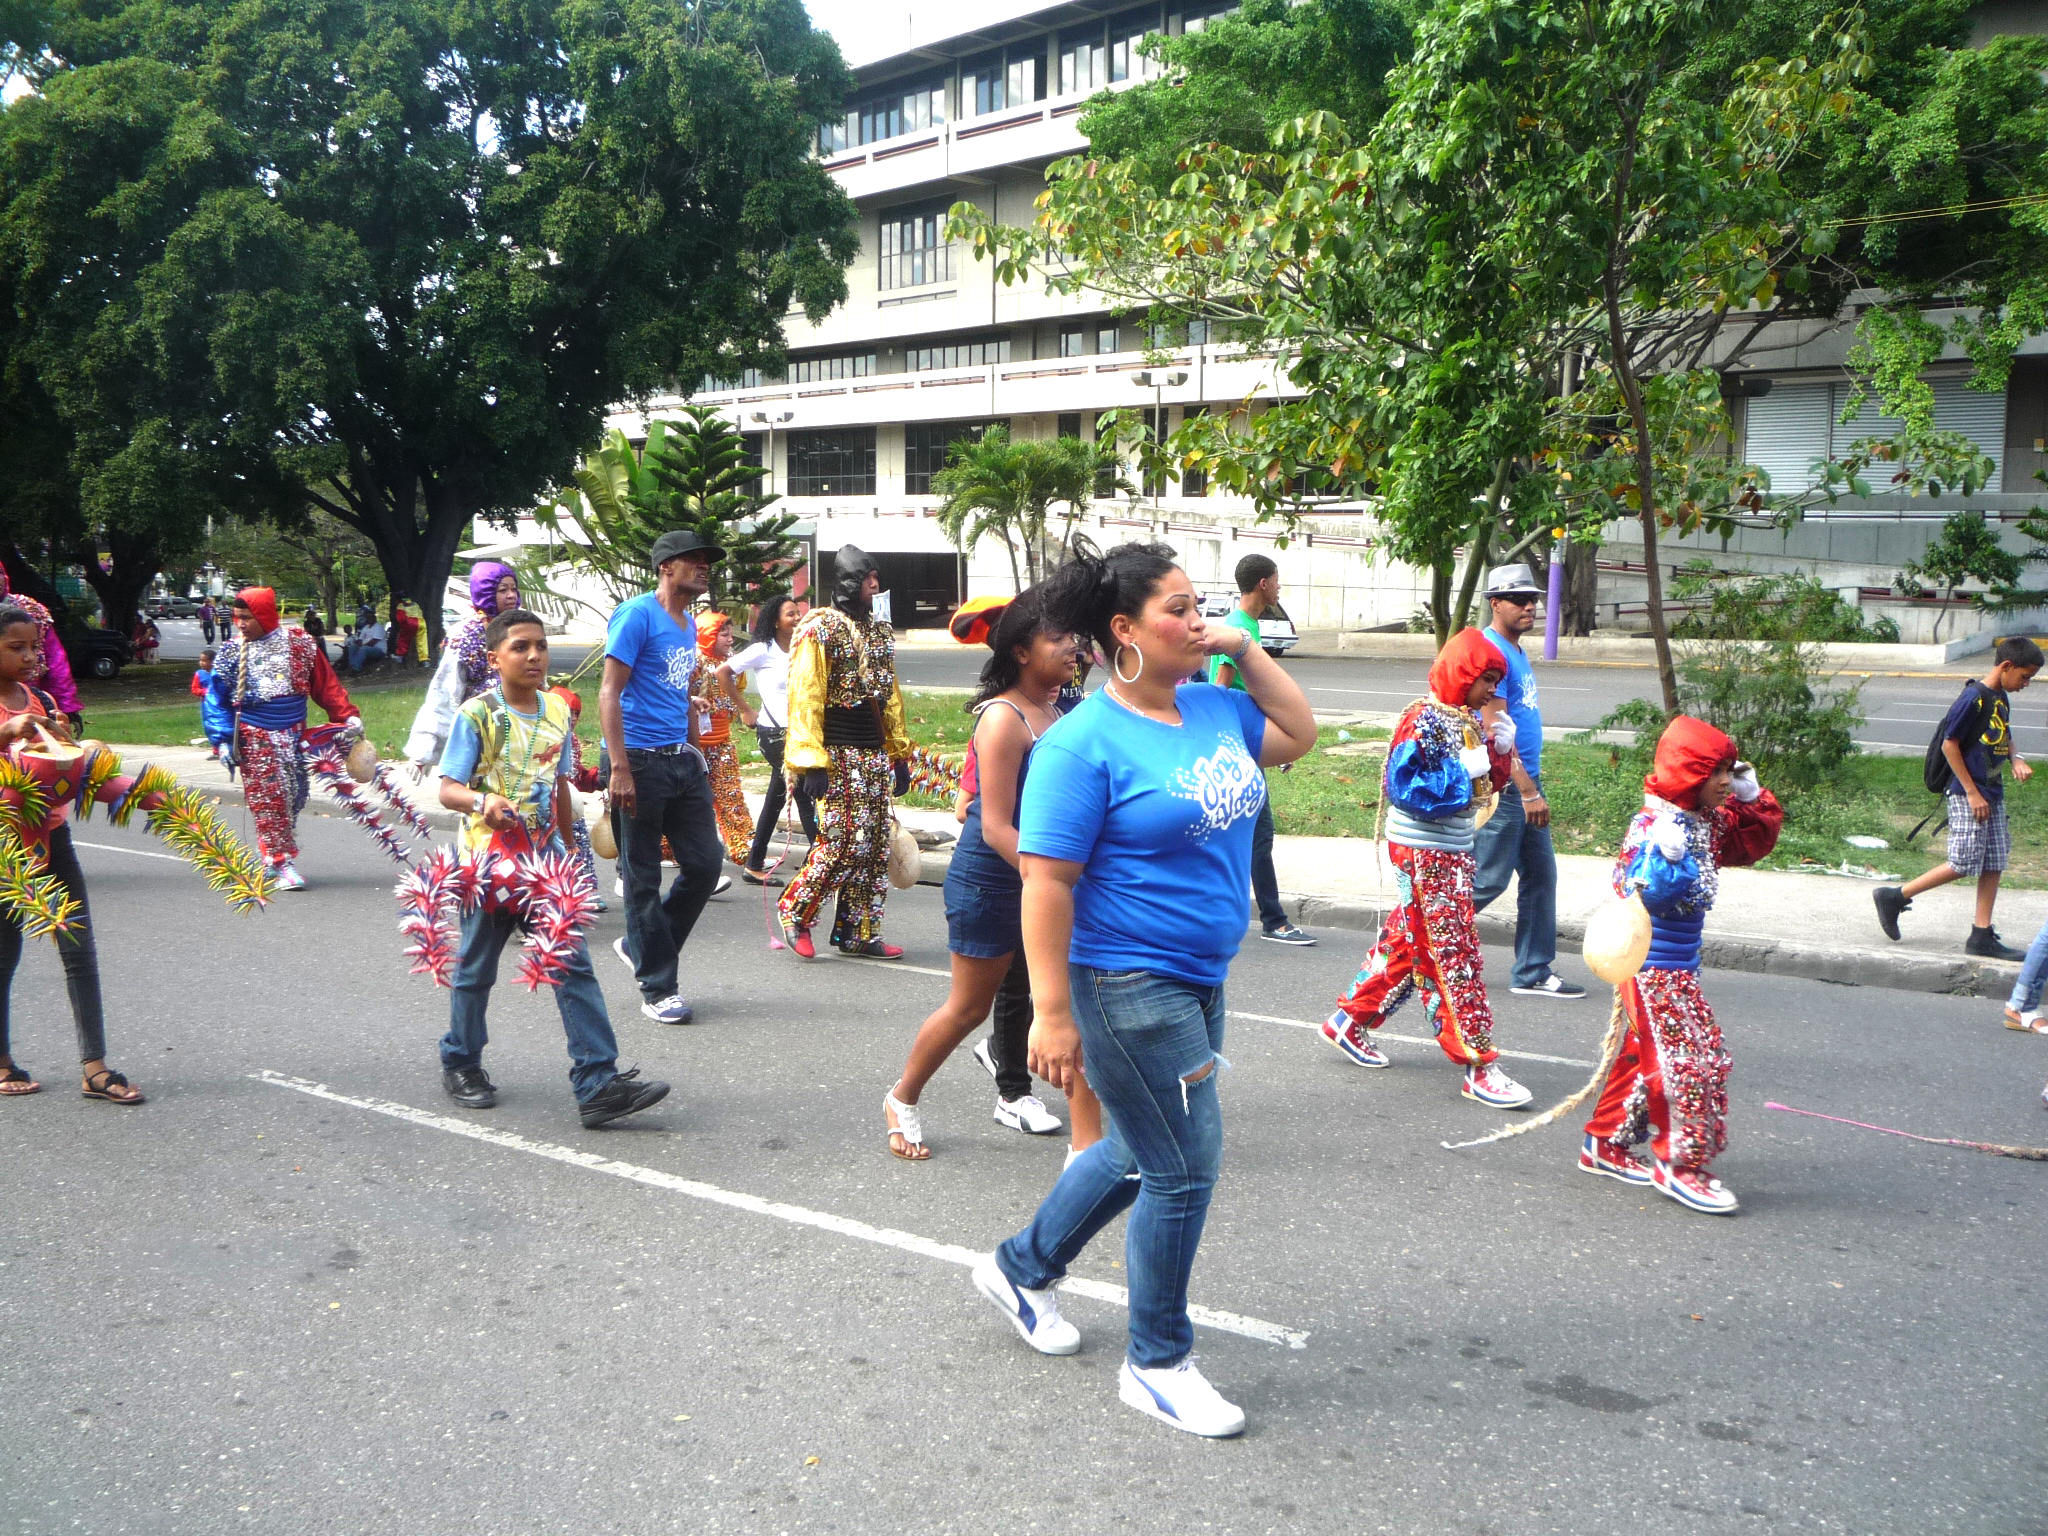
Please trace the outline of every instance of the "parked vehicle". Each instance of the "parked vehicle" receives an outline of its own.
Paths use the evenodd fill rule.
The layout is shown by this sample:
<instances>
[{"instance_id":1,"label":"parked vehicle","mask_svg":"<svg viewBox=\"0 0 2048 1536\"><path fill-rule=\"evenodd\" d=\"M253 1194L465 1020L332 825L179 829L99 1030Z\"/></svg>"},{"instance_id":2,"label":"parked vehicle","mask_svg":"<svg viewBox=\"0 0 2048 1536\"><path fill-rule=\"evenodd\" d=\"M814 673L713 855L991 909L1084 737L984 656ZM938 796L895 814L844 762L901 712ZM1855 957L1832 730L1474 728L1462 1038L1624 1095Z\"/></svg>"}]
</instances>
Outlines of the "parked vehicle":
<instances>
[{"instance_id":1,"label":"parked vehicle","mask_svg":"<svg viewBox=\"0 0 2048 1536\"><path fill-rule=\"evenodd\" d=\"M102 680L110 680L118 676L121 668L133 661L133 647L128 637L112 630L96 627L73 628L61 637L74 672Z\"/></svg>"},{"instance_id":2,"label":"parked vehicle","mask_svg":"<svg viewBox=\"0 0 2048 1536\"><path fill-rule=\"evenodd\" d=\"M153 598L145 607L150 618L195 618L199 615L200 604L198 600L183 596Z\"/></svg>"},{"instance_id":3,"label":"parked vehicle","mask_svg":"<svg viewBox=\"0 0 2048 1536\"><path fill-rule=\"evenodd\" d=\"M1261 649L1278 661L1299 644L1299 637L1292 622L1281 605L1275 604L1267 609L1260 619ZM1237 604L1236 593L1210 592L1199 597L1199 609L1205 619L1218 620L1224 619Z\"/></svg>"}]
</instances>

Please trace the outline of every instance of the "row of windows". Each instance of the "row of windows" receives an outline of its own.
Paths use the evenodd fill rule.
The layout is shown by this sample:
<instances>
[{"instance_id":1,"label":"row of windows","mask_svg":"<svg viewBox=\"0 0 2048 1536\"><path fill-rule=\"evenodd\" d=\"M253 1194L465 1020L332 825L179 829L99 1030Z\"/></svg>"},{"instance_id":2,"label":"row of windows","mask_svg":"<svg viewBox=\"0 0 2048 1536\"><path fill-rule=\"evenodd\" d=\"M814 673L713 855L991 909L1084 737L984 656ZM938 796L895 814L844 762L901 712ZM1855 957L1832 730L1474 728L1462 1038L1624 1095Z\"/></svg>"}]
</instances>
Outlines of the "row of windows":
<instances>
[{"instance_id":1,"label":"row of windows","mask_svg":"<svg viewBox=\"0 0 2048 1536\"><path fill-rule=\"evenodd\" d=\"M820 129L817 149L826 157L862 145L962 119L1031 104L1045 97L1048 56L1053 62L1058 95L1086 94L1127 79L1155 77L1160 66L1139 54L1138 45L1151 32L1176 35L1201 31L1211 18L1235 9L1238 0L1168 0L1163 4L1143 5L1115 16L967 60L957 68L894 83L857 96L843 118Z\"/></svg>"},{"instance_id":2,"label":"row of windows","mask_svg":"<svg viewBox=\"0 0 2048 1536\"><path fill-rule=\"evenodd\" d=\"M871 496L876 494L876 427L791 432L788 438L787 493L792 496ZM997 421L959 421L905 424L905 494L930 495L932 477L945 466L949 449L958 442L976 439ZM1197 470L1184 475L1179 488L1181 496L1206 496L1206 474ZM1148 434L1164 435L1169 429L1170 407L1157 412L1148 407L1144 413ZM1082 418L1078 412L1059 415L1056 429L1060 436L1080 437ZM1162 495L1166 484L1147 481L1146 495ZM1198 414L1202 408L1192 407L1182 415Z\"/></svg>"},{"instance_id":3,"label":"row of windows","mask_svg":"<svg viewBox=\"0 0 2048 1536\"><path fill-rule=\"evenodd\" d=\"M941 238L948 205L931 205L912 209L887 211L882 215L879 234L880 265L879 286L883 291L951 281L955 278L954 246Z\"/></svg>"},{"instance_id":4,"label":"row of windows","mask_svg":"<svg viewBox=\"0 0 2048 1536\"><path fill-rule=\"evenodd\" d=\"M906 351L906 369L913 372L947 368L981 366L1004 363L1011 361L1011 339L1006 336L962 341L938 341L911 348Z\"/></svg>"}]
</instances>

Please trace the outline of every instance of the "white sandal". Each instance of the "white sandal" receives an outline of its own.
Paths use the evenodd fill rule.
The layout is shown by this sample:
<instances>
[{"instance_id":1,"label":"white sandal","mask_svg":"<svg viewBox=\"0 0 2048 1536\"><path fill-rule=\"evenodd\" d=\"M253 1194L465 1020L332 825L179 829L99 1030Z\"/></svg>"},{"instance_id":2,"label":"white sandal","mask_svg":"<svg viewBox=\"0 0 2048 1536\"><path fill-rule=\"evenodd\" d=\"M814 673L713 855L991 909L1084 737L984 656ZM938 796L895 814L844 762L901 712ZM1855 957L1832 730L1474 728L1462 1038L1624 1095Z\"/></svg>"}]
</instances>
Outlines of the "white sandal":
<instances>
[{"instance_id":1,"label":"white sandal","mask_svg":"<svg viewBox=\"0 0 2048 1536\"><path fill-rule=\"evenodd\" d=\"M893 1089L885 1093L886 1134L891 1137L900 1136L904 1145L901 1150L892 1142L889 1149L891 1154L908 1161L927 1161L928 1153L922 1157L909 1149L925 1147L917 1106L903 1103L894 1098Z\"/></svg>"}]
</instances>

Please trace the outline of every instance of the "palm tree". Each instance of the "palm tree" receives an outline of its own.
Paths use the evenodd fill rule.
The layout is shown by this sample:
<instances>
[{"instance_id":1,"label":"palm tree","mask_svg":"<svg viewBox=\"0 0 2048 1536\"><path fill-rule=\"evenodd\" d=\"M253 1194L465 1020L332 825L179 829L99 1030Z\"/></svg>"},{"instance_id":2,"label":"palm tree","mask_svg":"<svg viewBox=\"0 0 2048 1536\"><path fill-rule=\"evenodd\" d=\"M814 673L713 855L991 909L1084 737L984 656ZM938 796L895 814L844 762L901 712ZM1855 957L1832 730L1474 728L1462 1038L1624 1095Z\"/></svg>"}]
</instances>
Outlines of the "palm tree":
<instances>
[{"instance_id":1,"label":"palm tree","mask_svg":"<svg viewBox=\"0 0 2048 1536\"><path fill-rule=\"evenodd\" d=\"M947 466L932 477L932 490L943 498L938 510L942 530L964 554L987 535L1001 539L1009 559L1016 591L1041 580L1046 564L1047 521L1051 506L1062 503L1068 508L1059 547L1064 556L1077 515L1095 497L1128 489L1111 450L1067 436L1053 441L1013 441L1006 426L991 426L979 438L956 441L949 449Z\"/></svg>"}]
</instances>

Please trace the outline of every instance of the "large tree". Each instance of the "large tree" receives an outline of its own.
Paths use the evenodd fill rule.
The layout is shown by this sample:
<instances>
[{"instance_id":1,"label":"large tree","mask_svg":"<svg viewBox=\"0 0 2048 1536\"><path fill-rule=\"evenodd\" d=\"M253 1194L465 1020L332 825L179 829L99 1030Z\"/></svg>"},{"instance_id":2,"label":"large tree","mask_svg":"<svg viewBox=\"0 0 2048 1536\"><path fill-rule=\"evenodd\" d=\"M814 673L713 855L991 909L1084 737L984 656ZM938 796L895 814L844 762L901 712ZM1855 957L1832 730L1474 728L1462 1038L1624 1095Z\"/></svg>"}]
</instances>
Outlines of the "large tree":
<instances>
[{"instance_id":1,"label":"large tree","mask_svg":"<svg viewBox=\"0 0 2048 1536\"><path fill-rule=\"evenodd\" d=\"M0 113L0 255L14 338L77 438L87 518L156 498L283 512L318 506L372 541L392 589L417 597L438 633L441 589L471 518L508 518L569 476L579 450L598 439L606 407L713 372L780 361L783 317L795 306L817 319L844 296L843 270L856 248L851 206L810 154L814 128L841 113L849 80L834 45L810 27L798 0L534 0L54 1L44 9L47 49L28 69L39 90Z\"/></svg>"}]
</instances>

